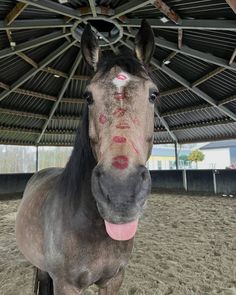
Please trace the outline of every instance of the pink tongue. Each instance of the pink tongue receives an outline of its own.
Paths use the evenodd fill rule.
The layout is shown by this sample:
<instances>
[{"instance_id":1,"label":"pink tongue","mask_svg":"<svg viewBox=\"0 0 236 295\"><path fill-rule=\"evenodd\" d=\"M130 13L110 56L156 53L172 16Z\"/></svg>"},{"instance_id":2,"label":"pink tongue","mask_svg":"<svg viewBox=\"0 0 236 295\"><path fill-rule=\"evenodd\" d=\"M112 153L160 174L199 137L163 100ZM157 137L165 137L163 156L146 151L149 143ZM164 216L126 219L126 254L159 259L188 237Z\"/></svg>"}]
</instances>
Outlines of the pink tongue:
<instances>
[{"instance_id":1,"label":"pink tongue","mask_svg":"<svg viewBox=\"0 0 236 295\"><path fill-rule=\"evenodd\" d=\"M134 237L135 234L137 229L138 224L138 220L130 222L131 223L121 224L114 224L110 223L105 220L105 222L106 230L108 234L112 239L122 241L128 240Z\"/></svg>"}]
</instances>

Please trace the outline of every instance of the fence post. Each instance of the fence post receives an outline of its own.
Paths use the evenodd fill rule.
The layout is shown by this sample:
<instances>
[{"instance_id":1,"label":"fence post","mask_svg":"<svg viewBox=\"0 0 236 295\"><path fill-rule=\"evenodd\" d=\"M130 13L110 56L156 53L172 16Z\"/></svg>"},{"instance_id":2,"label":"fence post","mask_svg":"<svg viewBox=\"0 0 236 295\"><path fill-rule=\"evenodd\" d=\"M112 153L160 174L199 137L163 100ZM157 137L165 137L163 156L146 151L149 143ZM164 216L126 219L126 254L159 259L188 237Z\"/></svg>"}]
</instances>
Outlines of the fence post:
<instances>
[{"instance_id":1,"label":"fence post","mask_svg":"<svg viewBox=\"0 0 236 295\"><path fill-rule=\"evenodd\" d=\"M183 185L186 192L188 191L188 187L187 180L186 170L184 170L186 169L182 170L183 180Z\"/></svg>"},{"instance_id":2,"label":"fence post","mask_svg":"<svg viewBox=\"0 0 236 295\"><path fill-rule=\"evenodd\" d=\"M177 142L175 142L175 154L176 166L176 170L180 169L179 168L179 165L178 160L179 162L178 155L177 146Z\"/></svg>"},{"instance_id":3,"label":"fence post","mask_svg":"<svg viewBox=\"0 0 236 295\"><path fill-rule=\"evenodd\" d=\"M217 170L212 170L213 174L213 180L214 194L217 194L217 187L216 174L219 174L219 171Z\"/></svg>"},{"instance_id":4,"label":"fence post","mask_svg":"<svg viewBox=\"0 0 236 295\"><path fill-rule=\"evenodd\" d=\"M38 144L36 147L36 172L37 172L39 167L38 164L39 164L38 161Z\"/></svg>"}]
</instances>

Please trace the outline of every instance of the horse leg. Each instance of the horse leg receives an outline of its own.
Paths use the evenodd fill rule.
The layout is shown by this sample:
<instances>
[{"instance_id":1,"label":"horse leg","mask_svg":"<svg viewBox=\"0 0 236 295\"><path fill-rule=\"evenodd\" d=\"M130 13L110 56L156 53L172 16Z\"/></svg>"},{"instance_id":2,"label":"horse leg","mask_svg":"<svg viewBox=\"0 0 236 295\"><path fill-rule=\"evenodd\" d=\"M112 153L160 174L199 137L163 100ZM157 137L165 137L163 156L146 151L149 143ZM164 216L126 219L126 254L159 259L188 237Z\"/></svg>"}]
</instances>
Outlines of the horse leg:
<instances>
[{"instance_id":1,"label":"horse leg","mask_svg":"<svg viewBox=\"0 0 236 295\"><path fill-rule=\"evenodd\" d=\"M124 270L122 270L113 278L107 283L105 287L100 287L99 291L99 295L116 295L118 292L122 284L124 277Z\"/></svg>"},{"instance_id":2,"label":"horse leg","mask_svg":"<svg viewBox=\"0 0 236 295\"><path fill-rule=\"evenodd\" d=\"M37 295L53 295L53 282L51 278L47 272L42 271L38 269L37 268L36 280L37 278L38 287L38 291Z\"/></svg>"}]
</instances>

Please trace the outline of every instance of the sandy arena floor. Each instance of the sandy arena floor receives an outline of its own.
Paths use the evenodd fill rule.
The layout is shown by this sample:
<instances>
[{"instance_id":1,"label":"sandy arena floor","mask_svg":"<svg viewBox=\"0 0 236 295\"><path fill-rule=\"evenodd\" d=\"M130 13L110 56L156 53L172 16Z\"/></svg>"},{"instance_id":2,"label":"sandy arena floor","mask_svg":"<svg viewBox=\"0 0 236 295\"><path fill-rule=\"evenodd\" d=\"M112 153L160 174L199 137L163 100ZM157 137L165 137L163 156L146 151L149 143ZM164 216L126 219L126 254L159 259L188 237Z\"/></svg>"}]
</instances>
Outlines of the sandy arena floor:
<instances>
[{"instance_id":1,"label":"sandy arena floor","mask_svg":"<svg viewBox=\"0 0 236 295\"><path fill-rule=\"evenodd\" d=\"M161 195L151 195L148 206L140 224L131 261L127 270L125 280L119 295L195 295L236 295L236 199L213 197L170 195L165 194ZM25 295L32 294L32 268L19 253L16 248L14 234L14 224L15 214L19 201L0 202L0 295ZM89 295L96 294L96 288L91 288L83 293Z\"/></svg>"}]
</instances>

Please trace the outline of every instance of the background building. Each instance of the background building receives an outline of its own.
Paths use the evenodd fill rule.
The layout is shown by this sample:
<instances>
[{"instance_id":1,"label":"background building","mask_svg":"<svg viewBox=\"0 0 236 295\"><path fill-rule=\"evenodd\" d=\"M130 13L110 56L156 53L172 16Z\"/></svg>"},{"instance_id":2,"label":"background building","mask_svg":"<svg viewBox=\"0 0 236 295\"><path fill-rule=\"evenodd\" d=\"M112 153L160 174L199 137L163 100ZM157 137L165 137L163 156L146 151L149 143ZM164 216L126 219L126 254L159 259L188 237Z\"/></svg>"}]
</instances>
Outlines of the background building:
<instances>
[{"instance_id":1,"label":"background building","mask_svg":"<svg viewBox=\"0 0 236 295\"><path fill-rule=\"evenodd\" d=\"M228 141L224 141L212 142L207 144L201 147L200 150L204 153L205 157L203 161L198 163L199 169L227 169L225 168L235 169L236 167L236 140L226 140Z\"/></svg>"}]
</instances>

